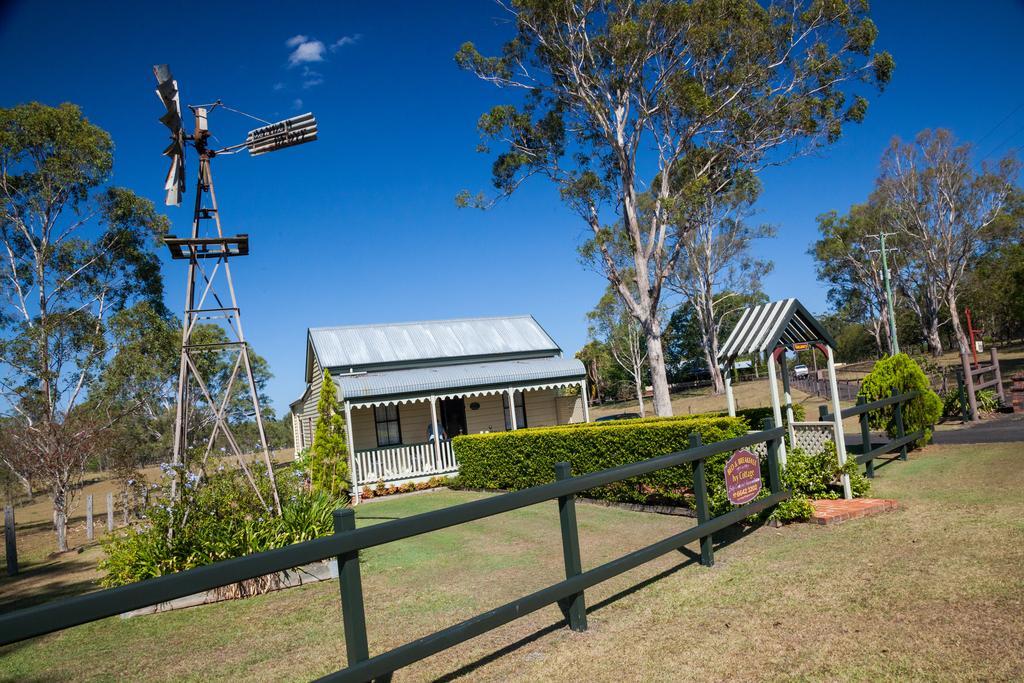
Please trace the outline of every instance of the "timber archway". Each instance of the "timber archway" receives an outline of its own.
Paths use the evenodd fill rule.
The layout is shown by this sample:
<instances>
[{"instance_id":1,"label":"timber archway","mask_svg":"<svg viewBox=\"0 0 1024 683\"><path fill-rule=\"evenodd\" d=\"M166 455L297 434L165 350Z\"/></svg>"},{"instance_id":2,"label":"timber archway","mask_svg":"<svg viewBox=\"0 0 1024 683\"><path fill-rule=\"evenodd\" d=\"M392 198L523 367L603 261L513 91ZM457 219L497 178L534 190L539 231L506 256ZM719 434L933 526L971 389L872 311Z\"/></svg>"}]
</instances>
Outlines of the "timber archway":
<instances>
[{"instance_id":1,"label":"timber archway","mask_svg":"<svg viewBox=\"0 0 1024 683\"><path fill-rule=\"evenodd\" d=\"M841 466L846 463L846 447L839 400L834 357L835 341L821 323L794 297L745 308L738 322L719 352L718 358L723 368L729 415L735 416L736 408L730 371L739 357L766 354L768 359L769 385L773 416L776 425L784 424L782 413L784 406L790 444L795 443L794 424L789 372L785 352L817 348L826 357L827 363L837 455ZM845 499L851 498L849 478L844 474L842 481ZM779 452L781 465L785 468L787 455L784 443ZM781 369L784 400L779 397L778 376Z\"/></svg>"}]
</instances>

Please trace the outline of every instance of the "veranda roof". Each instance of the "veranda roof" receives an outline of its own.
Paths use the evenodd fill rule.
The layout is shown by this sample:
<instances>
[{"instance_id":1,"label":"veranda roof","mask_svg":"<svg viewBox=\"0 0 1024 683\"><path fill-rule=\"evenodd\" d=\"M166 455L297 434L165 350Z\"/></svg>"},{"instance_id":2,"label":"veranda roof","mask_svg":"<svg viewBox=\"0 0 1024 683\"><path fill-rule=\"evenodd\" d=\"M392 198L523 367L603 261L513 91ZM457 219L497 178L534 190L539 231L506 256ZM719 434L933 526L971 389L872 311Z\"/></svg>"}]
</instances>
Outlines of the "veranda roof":
<instances>
[{"instance_id":1,"label":"veranda roof","mask_svg":"<svg viewBox=\"0 0 1024 683\"><path fill-rule=\"evenodd\" d=\"M512 386L553 386L583 379L586 373L582 362L574 358L550 357L543 358L436 366L375 372L332 375L341 397L346 401L355 402L382 397L407 397L433 394L439 396L478 393L489 388L506 388Z\"/></svg>"},{"instance_id":2,"label":"veranda roof","mask_svg":"<svg viewBox=\"0 0 1024 683\"><path fill-rule=\"evenodd\" d=\"M771 351L780 346L790 347L794 344L822 342L835 349L835 341L828 332L795 297L747 308L743 312L736 326L719 352L719 359L732 359L738 356Z\"/></svg>"}]
</instances>

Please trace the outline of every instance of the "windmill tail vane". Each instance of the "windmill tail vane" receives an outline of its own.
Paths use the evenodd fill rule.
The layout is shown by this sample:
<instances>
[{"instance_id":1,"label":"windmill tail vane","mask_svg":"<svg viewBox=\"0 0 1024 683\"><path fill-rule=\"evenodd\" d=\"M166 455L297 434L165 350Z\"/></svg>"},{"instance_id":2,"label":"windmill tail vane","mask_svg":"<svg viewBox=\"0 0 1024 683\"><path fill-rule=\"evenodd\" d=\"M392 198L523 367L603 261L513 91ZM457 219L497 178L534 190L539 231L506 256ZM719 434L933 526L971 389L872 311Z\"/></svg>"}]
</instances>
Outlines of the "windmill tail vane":
<instances>
[{"instance_id":1,"label":"windmill tail vane","mask_svg":"<svg viewBox=\"0 0 1024 683\"><path fill-rule=\"evenodd\" d=\"M258 128L249 131L243 142L215 150L206 149L206 139L209 135L207 123L208 108L202 106L191 107L196 116L196 133L193 137L186 134L182 120L179 87L167 64L153 66L153 72L157 82L156 94L164 106L166 112L158 120L170 130L171 142L163 152L171 161L164 183L166 205L180 206L182 195L185 191L185 146L190 139L200 152L209 156L239 151L245 148L253 157L313 141L318 138L318 126L315 116L309 112ZM256 117L224 106L225 109L261 120ZM218 100L209 109L224 105Z\"/></svg>"}]
</instances>

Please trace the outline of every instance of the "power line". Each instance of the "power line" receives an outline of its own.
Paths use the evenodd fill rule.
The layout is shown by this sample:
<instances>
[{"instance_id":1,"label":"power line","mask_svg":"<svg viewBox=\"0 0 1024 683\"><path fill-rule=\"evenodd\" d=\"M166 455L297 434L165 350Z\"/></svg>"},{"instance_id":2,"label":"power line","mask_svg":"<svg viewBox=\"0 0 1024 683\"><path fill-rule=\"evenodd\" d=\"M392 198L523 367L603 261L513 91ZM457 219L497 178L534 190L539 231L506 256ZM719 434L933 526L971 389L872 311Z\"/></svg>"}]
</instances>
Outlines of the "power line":
<instances>
[{"instance_id":1,"label":"power line","mask_svg":"<svg viewBox=\"0 0 1024 683\"><path fill-rule=\"evenodd\" d=\"M1024 130L1024 124L1023 124L1001 142L990 150L982 159L983 162L988 159L998 150Z\"/></svg>"},{"instance_id":2,"label":"power line","mask_svg":"<svg viewBox=\"0 0 1024 683\"><path fill-rule=\"evenodd\" d=\"M1022 109L1024 109L1024 102L1020 102L1013 110L997 123L989 129L989 131L980 139L975 143L979 147L986 140L999 128L1016 113Z\"/></svg>"}]
</instances>

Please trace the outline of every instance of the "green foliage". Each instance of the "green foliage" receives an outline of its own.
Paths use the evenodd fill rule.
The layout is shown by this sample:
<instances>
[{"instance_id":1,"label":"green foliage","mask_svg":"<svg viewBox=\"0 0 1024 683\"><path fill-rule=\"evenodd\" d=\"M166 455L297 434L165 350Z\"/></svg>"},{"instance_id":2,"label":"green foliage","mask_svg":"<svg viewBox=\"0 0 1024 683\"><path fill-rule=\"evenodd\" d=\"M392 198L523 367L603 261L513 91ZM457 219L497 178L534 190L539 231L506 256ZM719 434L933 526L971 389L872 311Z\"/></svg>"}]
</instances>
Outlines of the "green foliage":
<instances>
[{"instance_id":1,"label":"green foliage","mask_svg":"<svg viewBox=\"0 0 1024 683\"><path fill-rule=\"evenodd\" d=\"M950 418L959 419L963 416L963 407L961 401L959 388L952 388L946 392L943 398L942 417L946 419ZM976 399L977 407L980 412L994 412L1000 409L1001 403L997 393L993 390L985 389L976 392Z\"/></svg>"},{"instance_id":2,"label":"green foliage","mask_svg":"<svg viewBox=\"0 0 1024 683\"><path fill-rule=\"evenodd\" d=\"M339 497L351 490L349 479L347 438L345 421L337 397L337 389L329 373L325 370L318 406L318 419L315 427L313 443L308 456L309 473L313 490L325 492L334 497Z\"/></svg>"},{"instance_id":3,"label":"green foliage","mask_svg":"<svg viewBox=\"0 0 1024 683\"><path fill-rule=\"evenodd\" d=\"M865 496L870 488L870 482L861 472L855 458L849 457L844 467L839 466L838 457L834 443L828 442L823 450L815 454L807 454L802 448L794 448L787 452L787 462L782 478L783 487L791 492L790 499L781 504L769 515L769 519L785 522L808 519L813 513L810 499L832 499L839 498L842 492L840 477L844 473L849 476L852 495L856 498Z\"/></svg>"},{"instance_id":4,"label":"green foliage","mask_svg":"<svg viewBox=\"0 0 1024 683\"><path fill-rule=\"evenodd\" d=\"M221 466L202 480L196 473L186 473L180 499L173 507L161 499L143 511L144 521L107 538L102 545L107 556L98 565L106 574L101 583L107 587L123 585L232 558L282 547L333 533L333 511L347 502L323 492L309 492L303 488L299 476L278 477L278 485L281 493L282 513L280 517L271 514L260 502L241 470ZM257 469L253 473L264 499L269 501L272 495L268 478Z\"/></svg>"},{"instance_id":5,"label":"green foliage","mask_svg":"<svg viewBox=\"0 0 1024 683\"><path fill-rule=\"evenodd\" d=\"M652 418L582 425L524 429L513 432L467 435L455 437L453 444L460 466L459 485L470 488L517 490L553 481L555 462L566 461L570 463L574 474L580 475L687 449L691 433L700 434L705 444L739 437L747 432L747 424L739 418L717 417ZM663 470L588 491L587 496L619 502L689 504L688 490L692 485L692 466L687 465ZM708 459L709 469L722 469L728 453Z\"/></svg>"},{"instance_id":6,"label":"green foliage","mask_svg":"<svg viewBox=\"0 0 1024 683\"><path fill-rule=\"evenodd\" d=\"M905 432L909 434L920 430L924 430L924 437L914 444L921 447L930 441L933 425L937 423L942 413L943 402L931 388L929 380L916 362L906 354L902 353L879 360L868 375L864 377L858 397L863 397L870 402L890 397L894 391L899 394L915 391L920 392L919 396L902 405ZM889 437L897 436L894 405L890 405L870 413L870 426L875 429L884 428Z\"/></svg>"}]
</instances>

